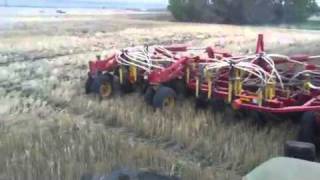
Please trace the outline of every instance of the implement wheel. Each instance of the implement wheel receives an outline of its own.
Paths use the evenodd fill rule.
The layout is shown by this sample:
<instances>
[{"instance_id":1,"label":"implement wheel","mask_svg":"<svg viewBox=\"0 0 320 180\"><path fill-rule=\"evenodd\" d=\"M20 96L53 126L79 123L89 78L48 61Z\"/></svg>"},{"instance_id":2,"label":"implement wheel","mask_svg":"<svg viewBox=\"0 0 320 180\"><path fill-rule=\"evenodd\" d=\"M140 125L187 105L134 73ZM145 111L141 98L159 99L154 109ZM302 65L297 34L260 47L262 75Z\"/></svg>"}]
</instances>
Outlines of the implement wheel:
<instances>
[{"instance_id":1,"label":"implement wheel","mask_svg":"<svg viewBox=\"0 0 320 180\"><path fill-rule=\"evenodd\" d=\"M200 93L198 98L197 96L195 100L195 105L196 109L204 109L208 107L209 103L209 101L206 94Z\"/></svg>"},{"instance_id":2,"label":"implement wheel","mask_svg":"<svg viewBox=\"0 0 320 180\"><path fill-rule=\"evenodd\" d=\"M226 104L223 99L212 99L210 100L209 101L209 102L212 108L213 112L224 112L226 108Z\"/></svg>"},{"instance_id":3,"label":"implement wheel","mask_svg":"<svg viewBox=\"0 0 320 180\"><path fill-rule=\"evenodd\" d=\"M147 104L152 105L153 105L153 100L155 93L155 91L152 86L149 86L146 90L146 91L144 95L144 99Z\"/></svg>"},{"instance_id":4,"label":"implement wheel","mask_svg":"<svg viewBox=\"0 0 320 180\"><path fill-rule=\"evenodd\" d=\"M152 104L154 108L173 108L175 105L176 98L176 94L174 90L171 88L163 86L160 86L156 91L153 98Z\"/></svg>"},{"instance_id":5,"label":"implement wheel","mask_svg":"<svg viewBox=\"0 0 320 180\"><path fill-rule=\"evenodd\" d=\"M113 79L111 75L107 74L102 75L102 74L100 75L94 79L94 80L91 87L91 91L94 92L99 95L101 99L103 99L111 97L113 94Z\"/></svg>"},{"instance_id":6,"label":"implement wheel","mask_svg":"<svg viewBox=\"0 0 320 180\"><path fill-rule=\"evenodd\" d=\"M316 132L317 126L315 114L314 112L305 112L302 116L300 123L300 130L298 136L298 140L304 142L315 143L316 136Z\"/></svg>"},{"instance_id":7,"label":"implement wheel","mask_svg":"<svg viewBox=\"0 0 320 180\"><path fill-rule=\"evenodd\" d=\"M169 87L172 87L174 89L177 95L177 99L180 100L182 100L188 96L188 91L186 83L182 80L177 80L172 82L172 86Z\"/></svg>"},{"instance_id":8,"label":"implement wheel","mask_svg":"<svg viewBox=\"0 0 320 180\"><path fill-rule=\"evenodd\" d=\"M101 83L99 91L99 94L101 98L107 98L111 96L113 91L112 84L110 81L105 81Z\"/></svg>"},{"instance_id":9,"label":"implement wheel","mask_svg":"<svg viewBox=\"0 0 320 180\"><path fill-rule=\"evenodd\" d=\"M90 74L88 74L88 78L85 85L85 92L86 94L90 94L92 91L91 92L91 87L94 81L94 80Z\"/></svg>"}]
</instances>

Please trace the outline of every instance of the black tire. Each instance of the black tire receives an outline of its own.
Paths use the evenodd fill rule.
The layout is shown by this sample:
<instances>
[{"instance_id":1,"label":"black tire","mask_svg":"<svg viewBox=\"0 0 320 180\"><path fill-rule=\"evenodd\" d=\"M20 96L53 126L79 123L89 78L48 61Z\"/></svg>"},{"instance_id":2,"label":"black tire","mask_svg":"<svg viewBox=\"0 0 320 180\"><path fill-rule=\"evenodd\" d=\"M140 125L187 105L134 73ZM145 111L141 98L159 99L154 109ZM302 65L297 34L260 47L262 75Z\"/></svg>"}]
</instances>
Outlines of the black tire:
<instances>
[{"instance_id":1,"label":"black tire","mask_svg":"<svg viewBox=\"0 0 320 180\"><path fill-rule=\"evenodd\" d=\"M175 91L171 88L163 86L160 86L156 91L153 98L152 103L153 107L156 108L163 108L165 100L168 98L172 98L175 102L176 96L176 95Z\"/></svg>"},{"instance_id":2,"label":"black tire","mask_svg":"<svg viewBox=\"0 0 320 180\"><path fill-rule=\"evenodd\" d=\"M200 93L198 97L196 97L195 101L195 105L196 109L204 109L208 107L209 103L209 99L208 99L206 94L202 93Z\"/></svg>"},{"instance_id":3,"label":"black tire","mask_svg":"<svg viewBox=\"0 0 320 180\"><path fill-rule=\"evenodd\" d=\"M295 158L311 161L315 161L316 157L316 149L314 144L306 142L294 141L287 141L284 148L284 152L285 156Z\"/></svg>"},{"instance_id":4,"label":"black tire","mask_svg":"<svg viewBox=\"0 0 320 180\"><path fill-rule=\"evenodd\" d=\"M137 73L142 75L138 75L137 80L137 81L134 86L135 91L139 91L137 92L141 95L144 95L146 92L149 86L149 85L147 81L147 80L144 79L143 72L139 72Z\"/></svg>"},{"instance_id":5,"label":"black tire","mask_svg":"<svg viewBox=\"0 0 320 180\"><path fill-rule=\"evenodd\" d=\"M315 118L315 114L312 112L306 112L302 115L300 123L300 130L298 134L298 141L313 143L313 144L315 143L316 133L316 126L317 126Z\"/></svg>"},{"instance_id":6,"label":"black tire","mask_svg":"<svg viewBox=\"0 0 320 180\"><path fill-rule=\"evenodd\" d=\"M224 100L222 99L211 99L209 102L211 107L214 113L215 112L224 112L226 108L226 105Z\"/></svg>"},{"instance_id":7,"label":"black tire","mask_svg":"<svg viewBox=\"0 0 320 180\"><path fill-rule=\"evenodd\" d=\"M152 105L153 101L153 98L155 94L155 89L154 91L153 87L149 86L146 91L144 95L144 99L147 104Z\"/></svg>"},{"instance_id":8,"label":"black tire","mask_svg":"<svg viewBox=\"0 0 320 180\"><path fill-rule=\"evenodd\" d=\"M304 113L300 112L294 112L296 113L291 113L287 116L289 119L290 120L294 123L296 124L300 123L300 121Z\"/></svg>"},{"instance_id":9,"label":"black tire","mask_svg":"<svg viewBox=\"0 0 320 180\"><path fill-rule=\"evenodd\" d=\"M126 94L134 92L135 89L133 84L132 84L128 81L124 81L123 84L120 85L121 92Z\"/></svg>"},{"instance_id":10,"label":"black tire","mask_svg":"<svg viewBox=\"0 0 320 180\"><path fill-rule=\"evenodd\" d=\"M148 85L147 83L141 83L137 84L135 90L136 88L138 92L141 96L142 95L146 94L147 91L149 86Z\"/></svg>"},{"instance_id":11,"label":"black tire","mask_svg":"<svg viewBox=\"0 0 320 180\"><path fill-rule=\"evenodd\" d=\"M251 111L246 113L249 114L250 118L252 119L254 124L255 124L259 127L262 127L266 125L267 121L266 115L260 112L256 111Z\"/></svg>"},{"instance_id":12,"label":"black tire","mask_svg":"<svg viewBox=\"0 0 320 180\"><path fill-rule=\"evenodd\" d=\"M183 80L176 80L173 85L173 89L174 89L177 95L177 99L180 100L182 100L188 96L188 90L186 84Z\"/></svg>"},{"instance_id":13,"label":"black tire","mask_svg":"<svg viewBox=\"0 0 320 180\"><path fill-rule=\"evenodd\" d=\"M100 95L100 88L102 84L103 86L103 83L110 83L110 84L112 87L112 94L113 92L113 77L111 75L107 74L102 75L102 74L93 79L93 82L90 89L91 89L91 92L95 93Z\"/></svg>"},{"instance_id":14,"label":"black tire","mask_svg":"<svg viewBox=\"0 0 320 180\"><path fill-rule=\"evenodd\" d=\"M94 81L94 80L90 74L88 74L88 79L86 80L85 87L85 92L86 94L90 94L91 92L91 87Z\"/></svg>"}]
</instances>

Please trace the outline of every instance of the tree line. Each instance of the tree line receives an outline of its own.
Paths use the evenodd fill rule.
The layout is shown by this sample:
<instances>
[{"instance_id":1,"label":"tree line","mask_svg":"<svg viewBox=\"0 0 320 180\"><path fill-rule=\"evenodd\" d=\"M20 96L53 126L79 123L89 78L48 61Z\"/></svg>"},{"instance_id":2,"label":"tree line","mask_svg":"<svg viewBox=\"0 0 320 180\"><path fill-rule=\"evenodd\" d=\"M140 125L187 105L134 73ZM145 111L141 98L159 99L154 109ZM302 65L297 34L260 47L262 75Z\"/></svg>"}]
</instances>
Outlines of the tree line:
<instances>
[{"instance_id":1,"label":"tree line","mask_svg":"<svg viewBox=\"0 0 320 180\"><path fill-rule=\"evenodd\" d=\"M177 20L182 21L205 22L227 23L238 24L254 24L277 23L293 23L306 21L310 16L319 11L319 8L315 0L169 0L169 4L168 9Z\"/></svg>"}]
</instances>

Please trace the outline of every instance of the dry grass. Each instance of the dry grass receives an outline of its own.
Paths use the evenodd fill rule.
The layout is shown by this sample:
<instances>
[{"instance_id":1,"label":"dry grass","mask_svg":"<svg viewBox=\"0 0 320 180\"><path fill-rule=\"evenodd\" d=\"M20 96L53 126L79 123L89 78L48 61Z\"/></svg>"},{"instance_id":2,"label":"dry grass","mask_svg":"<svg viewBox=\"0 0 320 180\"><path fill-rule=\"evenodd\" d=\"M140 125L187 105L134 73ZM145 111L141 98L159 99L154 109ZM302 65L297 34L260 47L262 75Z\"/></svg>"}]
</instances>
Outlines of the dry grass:
<instances>
[{"instance_id":1,"label":"dry grass","mask_svg":"<svg viewBox=\"0 0 320 180\"><path fill-rule=\"evenodd\" d=\"M186 179L238 179L262 161L281 154L283 142L294 137L297 127L290 122L273 122L261 128L256 127L249 118L232 119L232 112L213 113L210 109L196 112L191 98L169 112L155 111L146 105L138 94L132 94L122 97L117 97L101 102L94 97L84 95L83 86L87 70L86 63L95 55L89 51L102 51L113 47L117 48L144 43L152 44L157 43L166 44L182 42L195 45L213 45L226 48L239 53L254 52L256 34L263 32L269 37L266 41L270 50L278 52L307 52L316 53L320 37L318 33L262 27L243 27L223 25L189 24L147 20L138 18L130 19L125 16L111 17L100 17L93 19L44 22L22 22L22 27L14 28L9 31L1 31L0 44L0 112L1 116L0 129L0 179L79 179L81 174L89 172L101 174L123 167L129 167L134 169L147 168L166 174L174 174Z\"/></svg>"}]
</instances>

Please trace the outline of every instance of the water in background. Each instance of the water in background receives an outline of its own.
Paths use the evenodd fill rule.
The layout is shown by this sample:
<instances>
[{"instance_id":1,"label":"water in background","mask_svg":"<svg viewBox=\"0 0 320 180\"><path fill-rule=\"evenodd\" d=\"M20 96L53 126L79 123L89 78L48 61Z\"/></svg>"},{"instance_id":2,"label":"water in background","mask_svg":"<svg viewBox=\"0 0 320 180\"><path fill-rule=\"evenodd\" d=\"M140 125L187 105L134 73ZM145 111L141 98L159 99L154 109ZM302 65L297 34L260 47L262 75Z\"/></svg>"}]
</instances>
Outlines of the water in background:
<instances>
[{"instance_id":1,"label":"water in background","mask_svg":"<svg viewBox=\"0 0 320 180\"><path fill-rule=\"evenodd\" d=\"M115 2L115 0L112 0L104 2L94 1L86 2L85 0L81 1L72 1L50 0L46 1L34 0L7 0L7 5L9 6L22 7L40 7L45 8L43 7L50 8L94 8L115 9L136 9L140 10L159 9L165 9L167 5L166 2L161 3L143 2L133 2L135 1L129 2L123 2L125 1L119 2ZM0 6L4 4L5 0L0 0Z\"/></svg>"}]
</instances>

